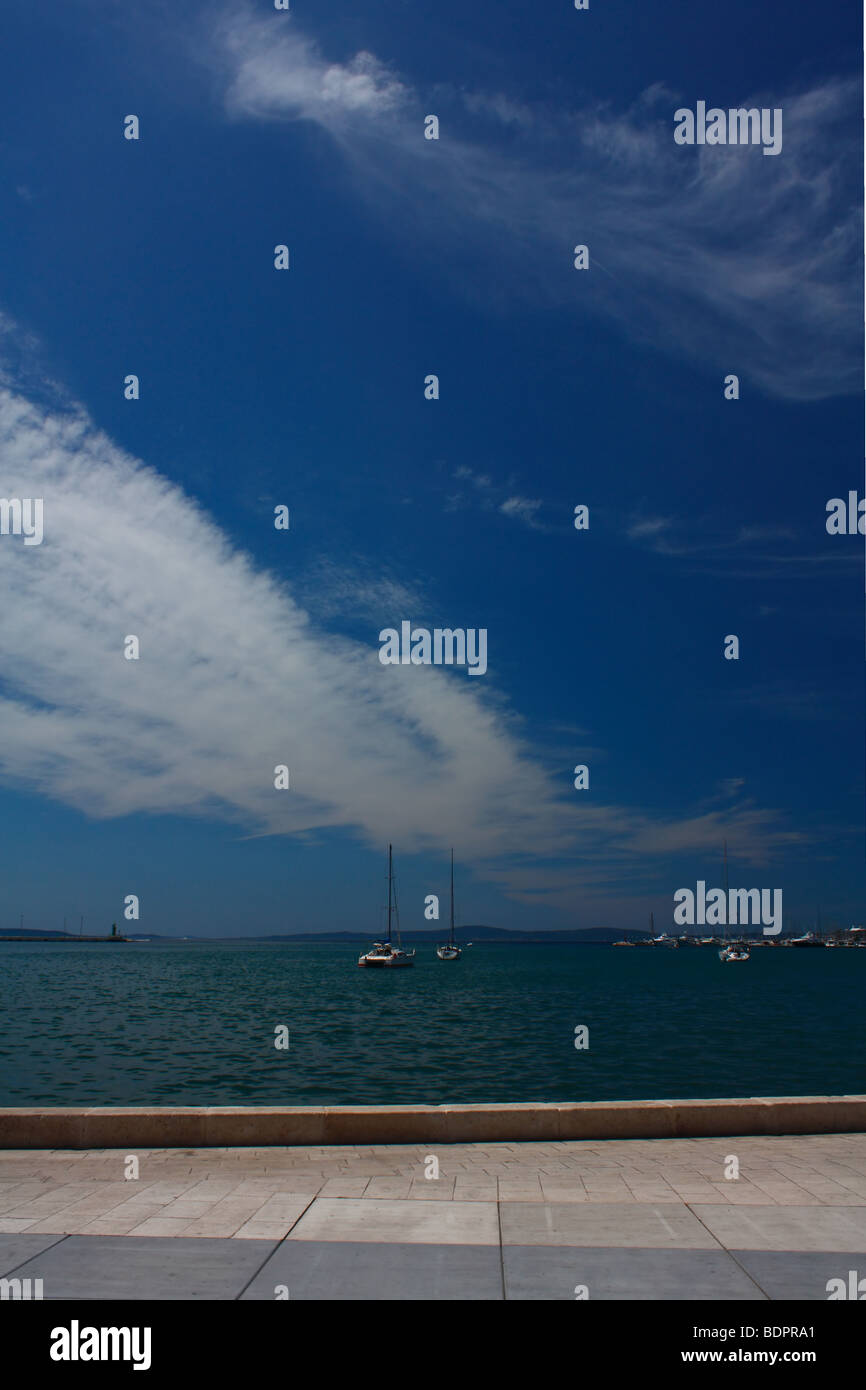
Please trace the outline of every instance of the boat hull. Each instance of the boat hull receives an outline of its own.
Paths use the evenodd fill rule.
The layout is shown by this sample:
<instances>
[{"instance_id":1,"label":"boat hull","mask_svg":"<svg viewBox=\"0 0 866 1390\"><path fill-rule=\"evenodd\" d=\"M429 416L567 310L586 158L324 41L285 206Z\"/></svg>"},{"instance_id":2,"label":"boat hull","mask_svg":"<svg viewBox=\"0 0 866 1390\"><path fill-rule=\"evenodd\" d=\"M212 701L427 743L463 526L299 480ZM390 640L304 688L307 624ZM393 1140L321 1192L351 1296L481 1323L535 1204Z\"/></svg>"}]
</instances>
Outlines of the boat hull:
<instances>
[{"instance_id":1,"label":"boat hull","mask_svg":"<svg viewBox=\"0 0 866 1390\"><path fill-rule=\"evenodd\" d=\"M393 954L389 956L361 956L358 961L359 968L397 968L414 966L414 956L399 954Z\"/></svg>"},{"instance_id":2,"label":"boat hull","mask_svg":"<svg viewBox=\"0 0 866 1390\"><path fill-rule=\"evenodd\" d=\"M461 948L444 946L437 948L436 953L438 958L445 961L452 960L458 960L461 956Z\"/></svg>"}]
</instances>

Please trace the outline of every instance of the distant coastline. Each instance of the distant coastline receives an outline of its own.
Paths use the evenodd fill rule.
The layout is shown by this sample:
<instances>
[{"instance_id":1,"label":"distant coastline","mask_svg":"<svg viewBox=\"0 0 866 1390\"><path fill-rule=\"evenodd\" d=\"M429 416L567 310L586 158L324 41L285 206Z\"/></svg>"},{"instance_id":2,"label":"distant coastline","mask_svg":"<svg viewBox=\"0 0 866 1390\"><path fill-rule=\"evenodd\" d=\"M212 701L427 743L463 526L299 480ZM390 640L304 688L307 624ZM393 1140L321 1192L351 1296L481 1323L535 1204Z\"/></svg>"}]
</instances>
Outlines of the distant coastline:
<instances>
[{"instance_id":1,"label":"distant coastline","mask_svg":"<svg viewBox=\"0 0 866 1390\"><path fill-rule=\"evenodd\" d=\"M36 943L99 942L113 941L136 944L141 942L168 943L203 943L318 944L363 943L369 939L369 931L339 932L306 932L249 936L163 935L154 932L112 937L47 931L0 929L0 942ZM477 945L606 945L625 944L662 950L676 944L677 938L652 942L645 931L622 931L610 928L590 928L582 930L523 932L481 925L466 925L459 928L462 942ZM738 932L738 939L769 947L782 945L800 936L800 928L793 928L775 938L765 938L760 930ZM409 944L437 943L441 938L441 930L402 931L403 940ZM715 936L702 943L696 934L687 938L687 948L716 943ZM829 937L817 940L815 945L826 945ZM842 937L848 933L833 933Z\"/></svg>"},{"instance_id":2,"label":"distant coastline","mask_svg":"<svg viewBox=\"0 0 866 1390\"><path fill-rule=\"evenodd\" d=\"M58 932L16 931L10 931L0 930L0 942L15 942L33 944L41 942L46 944L71 943L96 943L111 942L129 943L133 938L119 935L82 935Z\"/></svg>"}]
</instances>

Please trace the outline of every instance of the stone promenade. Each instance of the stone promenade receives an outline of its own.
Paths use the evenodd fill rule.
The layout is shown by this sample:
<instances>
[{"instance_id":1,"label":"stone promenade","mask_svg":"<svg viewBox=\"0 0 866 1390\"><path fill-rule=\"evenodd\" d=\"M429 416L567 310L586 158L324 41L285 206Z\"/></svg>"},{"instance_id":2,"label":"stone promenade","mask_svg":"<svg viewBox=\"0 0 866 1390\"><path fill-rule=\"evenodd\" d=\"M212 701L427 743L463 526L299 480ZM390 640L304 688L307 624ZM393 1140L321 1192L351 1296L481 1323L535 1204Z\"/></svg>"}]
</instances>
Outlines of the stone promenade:
<instances>
[{"instance_id":1,"label":"stone promenade","mask_svg":"<svg viewBox=\"0 0 866 1390\"><path fill-rule=\"evenodd\" d=\"M440 1299L826 1299L829 1278L866 1277L866 1134L816 1136L355 1147L0 1152L0 1278L42 1280L45 1299L143 1298Z\"/></svg>"}]
</instances>

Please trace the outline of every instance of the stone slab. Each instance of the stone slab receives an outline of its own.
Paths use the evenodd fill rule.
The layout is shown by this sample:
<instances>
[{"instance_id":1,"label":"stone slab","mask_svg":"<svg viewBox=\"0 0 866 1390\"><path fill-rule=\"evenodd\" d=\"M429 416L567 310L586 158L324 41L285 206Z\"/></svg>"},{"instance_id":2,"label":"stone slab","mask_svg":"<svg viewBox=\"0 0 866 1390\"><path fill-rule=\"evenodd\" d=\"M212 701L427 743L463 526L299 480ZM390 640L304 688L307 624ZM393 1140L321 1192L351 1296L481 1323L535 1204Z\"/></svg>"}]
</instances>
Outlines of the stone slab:
<instances>
[{"instance_id":1,"label":"stone slab","mask_svg":"<svg viewBox=\"0 0 866 1390\"><path fill-rule=\"evenodd\" d=\"M486 1202L361 1199L317 1198L291 1231L288 1240L304 1240L413 1244L499 1245L499 1228L496 1202Z\"/></svg>"},{"instance_id":2,"label":"stone slab","mask_svg":"<svg viewBox=\"0 0 866 1390\"><path fill-rule=\"evenodd\" d=\"M502 1246L515 1245L627 1248L684 1249L715 1249L719 1244L687 1207L666 1204L608 1203L512 1203L500 1206Z\"/></svg>"},{"instance_id":3,"label":"stone slab","mask_svg":"<svg viewBox=\"0 0 866 1390\"><path fill-rule=\"evenodd\" d=\"M775 1301L793 1300L828 1301L827 1283L832 1279L843 1279L847 1298L851 1296L849 1273L854 1270L858 1281L866 1278L866 1244L860 1251L847 1253L758 1251L737 1250L731 1252L755 1283L764 1290L768 1298ZM860 1298L866 1297L866 1284Z\"/></svg>"},{"instance_id":4,"label":"stone slab","mask_svg":"<svg viewBox=\"0 0 866 1390\"><path fill-rule=\"evenodd\" d=\"M499 1248L488 1245L421 1244L286 1240L278 1247L242 1296L244 1300L274 1300L276 1286L286 1287L290 1301L352 1300L357 1301L493 1301L503 1299Z\"/></svg>"},{"instance_id":5,"label":"stone slab","mask_svg":"<svg viewBox=\"0 0 866 1390\"><path fill-rule=\"evenodd\" d=\"M44 1300L236 1300L275 1248L276 1242L253 1240L70 1236L26 1261L16 1271L16 1277L43 1278Z\"/></svg>"},{"instance_id":6,"label":"stone slab","mask_svg":"<svg viewBox=\"0 0 866 1390\"><path fill-rule=\"evenodd\" d=\"M793 1251L824 1251L857 1252L866 1249L866 1208L833 1206L751 1206L707 1205L695 1204L691 1210L726 1249Z\"/></svg>"},{"instance_id":7,"label":"stone slab","mask_svg":"<svg viewBox=\"0 0 866 1390\"><path fill-rule=\"evenodd\" d=\"M589 1303L600 1300L665 1301L765 1301L767 1296L729 1254L723 1250L593 1248L509 1245L503 1249L503 1258L506 1299L521 1301L576 1301L578 1287L587 1289Z\"/></svg>"},{"instance_id":8,"label":"stone slab","mask_svg":"<svg viewBox=\"0 0 866 1390\"><path fill-rule=\"evenodd\" d=\"M19 1266L27 1262L56 1244L64 1237L54 1234L0 1233L0 1276L6 1276L17 1270Z\"/></svg>"}]
</instances>

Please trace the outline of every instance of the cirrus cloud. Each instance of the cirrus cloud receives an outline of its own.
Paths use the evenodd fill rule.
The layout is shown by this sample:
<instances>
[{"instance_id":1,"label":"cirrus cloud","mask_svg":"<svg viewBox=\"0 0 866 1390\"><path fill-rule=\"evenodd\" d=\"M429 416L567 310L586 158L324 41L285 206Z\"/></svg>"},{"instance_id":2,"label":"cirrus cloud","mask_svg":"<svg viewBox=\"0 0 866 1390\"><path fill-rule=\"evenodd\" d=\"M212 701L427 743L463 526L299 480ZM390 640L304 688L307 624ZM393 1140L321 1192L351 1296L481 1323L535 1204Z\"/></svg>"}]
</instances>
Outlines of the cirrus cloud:
<instances>
[{"instance_id":1,"label":"cirrus cloud","mask_svg":"<svg viewBox=\"0 0 866 1390\"><path fill-rule=\"evenodd\" d=\"M235 119L312 122L330 134L356 195L408 247L435 244L438 271L500 312L509 312L518 298L610 320L637 342L714 371L734 371L768 394L794 399L817 399L861 390L861 212L859 85L853 78L829 78L808 90L763 94L719 93L721 105L783 108L785 146L779 159L765 160L753 147L677 147L673 140L673 111L682 100L656 81L624 112L597 105L578 111L530 107L498 93L458 92L438 83L426 96L366 51L343 63L330 62L293 21L279 27L242 7L225 18L204 50L221 75L225 112ZM572 245L590 246L591 272L576 274L571 267ZM441 115L441 140L423 139L423 115L431 109Z\"/></svg>"},{"instance_id":2,"label":"cirrus cloud","mask_svg":"<svg viewBox=\"0 0 866 1390\"><path fill-rule=\"evenodd\" d=\"M526 903L572 908L580 891L602 892L658 853L707 849L719 839L721 821L716 814L661 820L633 808L574 801L561 768L525 740L519 720L495 686L495 655L484 692L457 672L425 667L383 667L378 660L378 628L394 621L389 599L407 592L390 574L372 581L350 615L370 617L369 644L329 631L342 590L337 572L324 571L330 596L322 611L303 605L281 580L254 564L181 488L119 448L68 398L49 405L50 387L36 400L15 387L8 373L0 374L0 444L4 496L43 498L45 540L35 547L12 535L0 538L0 645L5 657L0 691L0 775L6 783L28 788L97 818L166 814L216 818L236 824L244 834L301 835L343 827L373 846L392 840L402 851L444 850L457 841L480 875ZM774 812L747 805L730 807L724 824L730 838L742 830L745 856L757 862L792 845ZM290 766L290 790L274 791L275 765ZM140 639L140 660L124 660L124 639L132 633Z\"/></svg>"}]
</instances>

